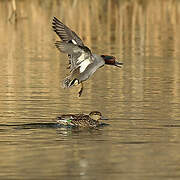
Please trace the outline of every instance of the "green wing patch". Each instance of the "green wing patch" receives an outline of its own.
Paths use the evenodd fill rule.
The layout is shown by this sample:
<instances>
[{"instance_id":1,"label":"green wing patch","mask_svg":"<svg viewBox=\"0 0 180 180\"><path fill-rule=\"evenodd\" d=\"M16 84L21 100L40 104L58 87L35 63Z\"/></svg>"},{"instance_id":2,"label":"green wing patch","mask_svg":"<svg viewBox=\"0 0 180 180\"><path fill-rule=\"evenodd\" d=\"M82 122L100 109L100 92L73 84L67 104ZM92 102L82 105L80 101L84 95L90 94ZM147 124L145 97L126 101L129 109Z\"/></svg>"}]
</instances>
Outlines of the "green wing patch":
<instances>
[{"instance_id":1,"label":"green wing patch","mask_svg":"<svg viewBox=\"0 0 180 180\"><path fill-rule=\"evenodd\" d=\"M70 122L73 120L69 119L66 121L70 123Z\"/></svg>"}]
</instances>

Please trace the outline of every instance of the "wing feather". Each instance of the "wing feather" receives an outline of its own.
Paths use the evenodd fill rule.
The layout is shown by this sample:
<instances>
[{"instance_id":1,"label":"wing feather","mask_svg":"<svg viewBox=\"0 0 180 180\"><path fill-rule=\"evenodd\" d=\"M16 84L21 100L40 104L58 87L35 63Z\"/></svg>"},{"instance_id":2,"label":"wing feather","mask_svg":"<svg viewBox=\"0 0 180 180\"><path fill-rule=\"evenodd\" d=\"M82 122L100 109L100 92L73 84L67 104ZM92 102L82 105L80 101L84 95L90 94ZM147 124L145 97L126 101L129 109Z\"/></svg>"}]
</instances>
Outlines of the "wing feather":
<instances>
[{"instance_id":1,"label":"wing feather","mask_svg":"<svg viewBox=\"0 0 180 180\"><path fill-rule=\"evenodd\" d=\"M82 49L78 46L71 43L68 43L60 41L56 41L55 44L55 45L58 49L59 50L61 51L59 52L65 53L71 55L78 55L76 54L80 55L80 53L83 53Z\"/></svg>"},{"instance_id":2,"label":"wing feather","mask_svg":"<svg viewBox=\"0 0 180 180\"><path fill-rule=\"evenodd\" d=\"M91 51L85 46L82 47L74 44L72 43L68 43L61 41L57 41L56 40L55 45L58 49L60 52L65 53L71 55L71 59L70 57L71 63L71 67L70 69L71 71L77 67L80 66L81 70L84 70L89 64L93 62Z\"/></svg>"},{"instance_id":3,"label":"wing feather","mask_svg":"<svg viewBox=\"0 0 180 180\"><path fill-rule=\"evenodd\" d=\"M62 40L63 41L67 42L71 42L75 44L83 46L84 45L82 41L74 31L73 31L65 25L55 17L54 16L52 23L52 27L53 29L56 33Z\"/></svg>"}]
</instances>

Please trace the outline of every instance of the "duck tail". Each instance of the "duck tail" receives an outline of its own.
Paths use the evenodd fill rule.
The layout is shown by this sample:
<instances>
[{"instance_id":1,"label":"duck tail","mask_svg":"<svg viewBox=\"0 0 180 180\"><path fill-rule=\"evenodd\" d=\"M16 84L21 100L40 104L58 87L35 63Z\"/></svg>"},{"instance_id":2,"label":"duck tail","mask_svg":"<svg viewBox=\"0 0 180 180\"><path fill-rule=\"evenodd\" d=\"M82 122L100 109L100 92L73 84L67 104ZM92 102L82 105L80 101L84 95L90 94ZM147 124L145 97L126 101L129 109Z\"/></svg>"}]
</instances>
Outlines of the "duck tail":
<instances>
[{"instance_id":1,"label":"duck tail","mask_svg":"<svg viewBox=\"0 0 180 180\"><path fill-rule=\"evenodd\" d=\"M66 126L71 125L71 121L73 121L71 119L65 120L67 119L63 120L65 119L59 119L61 120L57 120L57 123L60 125L65 125Z\"/></svg>"},{"instance_id":2,"label":"duck tail","mask_svg":"<svg viewBox=\"0 0 180 180\"><path fill-rule=\"evenodd\" d=\"M76 81L78 84L78 80L76 78L72 80L70 77L66 77L63 81L62 83L62 87L65 88L69 88L75 85L76 85Z\"/></svg>"},{"instance_id":3,"label":"duck tail","mask_svg":"<svg viewBox=\"0 0 180 180\"><path fill-rule=\"evenodd\" d=\"M68 77L67 77L63 80L62 85L62 87L65 88L69 88L70 87L71 79Z\"/></svg>"}]
</instances>

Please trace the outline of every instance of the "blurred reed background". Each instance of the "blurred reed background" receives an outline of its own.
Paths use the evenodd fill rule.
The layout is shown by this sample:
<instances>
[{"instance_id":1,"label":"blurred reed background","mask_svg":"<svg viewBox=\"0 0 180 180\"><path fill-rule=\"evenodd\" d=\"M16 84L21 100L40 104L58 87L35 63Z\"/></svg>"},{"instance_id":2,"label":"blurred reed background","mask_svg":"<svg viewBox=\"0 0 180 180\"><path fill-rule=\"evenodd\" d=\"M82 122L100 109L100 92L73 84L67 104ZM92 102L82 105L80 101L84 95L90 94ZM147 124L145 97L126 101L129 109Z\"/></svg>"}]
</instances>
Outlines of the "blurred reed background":
<instances>
[{"instance_id":1,"label":"blurred reed background","mask_svg":"<svg viewBox=\"0 0 180 180\"><path fill-rule=\"evenodd\" d=\"M45 24L49 25L50 17L55 16L59 17L65 24L69 24L86 42L90 47L94 41L105 41L105 43L114 44L118 45L121 55L123 52L123 46L128 46L129 48L141 46L142 47L147 47L147 49L140 49L139 52L148 56L149 51L148 48L161 47L163 48L154 50L152 55L161 56L166 55L163 49L167 49L167 45L173 45L174 50L171 54L175 56L179 50L179 31L180 2L177 0L150 0L152 1L144 0L98 0L100 1L92 0L91 1L85 0L43 0L32 1L26 0L0 0L1 30L1 39L4 39L3 27L7 24L10 17L14 9L14 3L15 5L18 22L25 18L28 21L33 22L35 27L31 27L36 29L37 25ZM139 41L133 38L139 36ZM168 38L173 36L177 38L170 39ZM139 34L137 35L137 30Z\"/></svg>"}]
</instances>

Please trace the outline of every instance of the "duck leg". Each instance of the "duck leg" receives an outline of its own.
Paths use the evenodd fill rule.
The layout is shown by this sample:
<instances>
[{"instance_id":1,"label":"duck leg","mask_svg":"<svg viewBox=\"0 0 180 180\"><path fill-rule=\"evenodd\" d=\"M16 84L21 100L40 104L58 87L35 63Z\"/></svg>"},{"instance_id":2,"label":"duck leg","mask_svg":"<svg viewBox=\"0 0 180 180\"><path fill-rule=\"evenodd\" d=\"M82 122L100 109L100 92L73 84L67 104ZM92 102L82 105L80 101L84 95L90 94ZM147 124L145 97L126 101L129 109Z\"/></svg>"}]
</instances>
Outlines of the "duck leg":
<instances>
[{"instance_id":1,"label":"duck leg","mask_svg":"<svg viewBox=\"0 0 180 180\"><path fill-rule=\"evenodd\" d=\"M83 89L83 83L79 83L81 84L81 87L79 93L79 98L81 96Z\"/></svg>"},{"instance_id":2,"label":"duck leg","mask_svg":"<svg viewBox=\"0 0 180 180\"><path fill-rule=\"evenodd\" d=\"M12 22L15 22L17 19L17 14L16 5L16 1L14 0L10 1L12 2L11 6L12 4L12 8L10 9L12 9L10 15L9 13L9 17L8 20Z\"/></svg>"}]
</instances>

